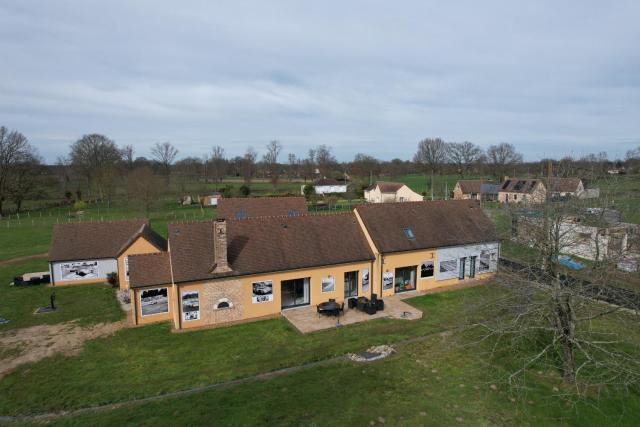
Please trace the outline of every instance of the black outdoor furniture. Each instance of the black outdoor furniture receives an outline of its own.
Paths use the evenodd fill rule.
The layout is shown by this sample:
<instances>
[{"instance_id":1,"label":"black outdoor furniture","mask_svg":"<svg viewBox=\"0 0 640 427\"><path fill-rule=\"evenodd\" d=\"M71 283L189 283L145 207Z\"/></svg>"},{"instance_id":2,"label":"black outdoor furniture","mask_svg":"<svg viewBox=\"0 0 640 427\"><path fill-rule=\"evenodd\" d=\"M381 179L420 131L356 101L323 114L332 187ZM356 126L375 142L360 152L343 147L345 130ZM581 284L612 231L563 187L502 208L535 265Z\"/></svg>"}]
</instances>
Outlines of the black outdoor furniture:
<instances>
[{"instance_id":1,"label":"black outdoor furniture","mask_svg":"<svg viewBox=\"0 0 640 427\"><path fill-rule=\"evenodd\" d=\"M36 275L27 275L14 277L14 286L29 286L50 283L50 274L44 274L40 275L34 274ZM25 276L30 277L25 280Z\"/></svg>"},{"instance_id":2,"label":"black outdoor furniture","mask_svg":"<svg viewBox=\"0 0 640 427\"><path fill-rule=\"evenodd\" d=\"M329 301L321 303L317 306L317 310L318 314L338 316L340 315L344 308L344 303L340 304L335 301Z\"/></svg>"},{"instance_id":3,"label":"black outdoor furniture","mask_svg":"<svg viewBox=\"0 0 640 427\"><path fill-rule=\"evenodd\" d=\"M348 307L349 309L353 309L357 307L357 298L349 298L348 301Z\"/></svg>"},{"instance_id":4,"label":"black outdoor furniture","mask_svg":"<svg viewBox=\"0 0 640 427\"><path fill-rule=\"evenodd\" d=\"M370 315L376 314L377 311L382 311L384 308L384 304L382 300L377 298L377 294L373 294L371 300L365 297L358 297L356 303L356 308L361 311L365 312Z\"/></svg>"}]
</instances>

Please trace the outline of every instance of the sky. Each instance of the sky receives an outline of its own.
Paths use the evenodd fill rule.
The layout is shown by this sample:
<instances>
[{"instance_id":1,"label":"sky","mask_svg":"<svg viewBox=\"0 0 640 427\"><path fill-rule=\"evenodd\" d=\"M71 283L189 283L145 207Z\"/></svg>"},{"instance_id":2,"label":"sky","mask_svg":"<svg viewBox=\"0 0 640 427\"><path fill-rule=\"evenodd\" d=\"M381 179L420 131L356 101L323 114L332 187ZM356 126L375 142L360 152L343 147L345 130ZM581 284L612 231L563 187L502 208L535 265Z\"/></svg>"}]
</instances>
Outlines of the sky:
<instances>
[{"instance_id":1,"label":"sky","mask_svg":"<svg viewBox=\"0 0 640 427\"><path fill-rule=\"evenodd\" d=\"M611 159L623 157L626 151L640 144L640 1L621 1L336 1L62 1L0 0L0 124L23 133L49 163L68 153L70 144L86 133L103 133L120 145L133 144L138 156L148 156L152 144L170 140L180 151L180 157L205 155L215 145L223 145L228 156L242 155L249 145L262 154L268 141L276 139L283 144L282 161L290 152L303 157L312 146L329 145L339 160L349 160L359 151L384 159L412 159L419 139L438 136L448 141L472 141L484 147L501 142L514 143L527 160L606 151Z\"/></svg>"}]
</instances>

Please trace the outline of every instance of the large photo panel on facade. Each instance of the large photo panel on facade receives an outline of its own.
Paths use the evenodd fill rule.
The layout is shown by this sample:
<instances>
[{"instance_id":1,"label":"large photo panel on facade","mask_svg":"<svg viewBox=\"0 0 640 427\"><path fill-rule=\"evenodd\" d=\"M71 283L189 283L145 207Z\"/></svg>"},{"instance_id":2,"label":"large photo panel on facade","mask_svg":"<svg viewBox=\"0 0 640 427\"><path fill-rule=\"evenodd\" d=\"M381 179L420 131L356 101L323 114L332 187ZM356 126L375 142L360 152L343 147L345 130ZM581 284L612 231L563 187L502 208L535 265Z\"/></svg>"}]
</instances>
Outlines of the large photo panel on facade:
<instances>
[{"instance_id":1,"label":"large photo panel on facade","mask_svg":"<svg viewBox=\"0 0 640 427\"><path fill-rule=\"evenodd\" d=\"M321 288L323 293L328 292L333 292L335 289L335 278L332 276L326 276L328 277L323 277L321 283Z\"/></svg>"},{"instance_id":2,"label":"large photo panel on facade","mask_svg":"<svg viewBox=\"0 0 640 427\"><path fill-rule=\"evenodd\" d=\"M76 262L72 262L61 264L61 272L62 280L66 281L69 280L85 280L98 278L98 261L80 261Z\"/></svg>"},{"instance_id":3,"label":"large photo panel on facade","mask_svg":"<svg viewBox=\"0 0 640 427\"><path fill-rule=\"evenodd\" d=\"M362 292L365 293L369 292L369 269L361 269Z\"/></svg>"},{"instance_id":4,"label":"large photo panel on facade","mask_svg":"<svg viewBox=\"0 0 640 427\"><path fill-rule=\"evenodd\" d=\"M252 283L252 302L255 303L269 302L273 301L273 282L270 280L266 281L261 281Z\"/></svg>"},{"instance_id":5,"label":"large photo panel on facade","mask_svg":"<svg viewBox=\"0 0 640 427\"><path fill-rule=\"evenodd\" d=\"M163 288L145 289L140 292L140 304L142 316L146 316L159 314L168 313L169 309L168 302L168 296L167 287Z\"/></svg>"},{"instance_id":6,"label":"large photo panel on facade","mask_svg":"<svg viewBox=\"0 0 640 427\"><path fill-rule=\"evenodd\" d=\"M198 291L186 291L182 293L182 304L183 320L188 321L193 320L197 320L200 318L199 301L199 295Z\"/></svg>"},{"instance_id":7,"label":"large photo panel on facade","mask_svg":"<svg viewBox=\"0 0 640 427\"><path fill-rule=\"evenodd\" d=\"M393 284L394 274L393 272L384 272L383 277L383 289L387 290L393 288Z\"/></svg>"}]
</instances>

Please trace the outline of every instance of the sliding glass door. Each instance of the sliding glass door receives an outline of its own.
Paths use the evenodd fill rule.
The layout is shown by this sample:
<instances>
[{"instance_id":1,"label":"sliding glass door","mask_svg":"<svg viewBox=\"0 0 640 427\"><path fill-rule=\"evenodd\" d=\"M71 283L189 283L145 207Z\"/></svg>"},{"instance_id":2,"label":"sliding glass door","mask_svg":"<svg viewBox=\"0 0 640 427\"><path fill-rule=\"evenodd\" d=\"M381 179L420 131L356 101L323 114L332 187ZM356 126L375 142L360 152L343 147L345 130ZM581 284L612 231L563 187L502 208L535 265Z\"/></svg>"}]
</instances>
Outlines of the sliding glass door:
<instances>
[{"instance_id":1,"label":"sliding glass door","mask_svg":"<svg viewBox=\"0 0 640 427\"><path fill-rule=\"evenodd\" d=\"M286 280L281 282L281 307L282 309L306 305L309 305L309 286L310 278L302 278L300 279Z\"/></svg>"}]
</instances>

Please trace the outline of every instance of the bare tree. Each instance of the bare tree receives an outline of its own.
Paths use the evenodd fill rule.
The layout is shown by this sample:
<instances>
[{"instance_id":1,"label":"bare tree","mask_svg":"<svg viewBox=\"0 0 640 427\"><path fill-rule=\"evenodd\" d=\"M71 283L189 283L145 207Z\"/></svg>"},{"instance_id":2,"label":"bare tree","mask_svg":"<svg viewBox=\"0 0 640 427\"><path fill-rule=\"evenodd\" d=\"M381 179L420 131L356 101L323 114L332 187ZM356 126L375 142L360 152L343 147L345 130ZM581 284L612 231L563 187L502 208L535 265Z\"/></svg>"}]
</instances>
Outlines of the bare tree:
<instances>
[{"instance_id":1,"label":"bare tree","mask_svg":"<svg viewBox=\"0 0 640 427\"><path fill-rule=\"evenodd\" d=\"M350 172L355 176L362 178L367 178L367 179L371 176L378 175L380 171L380 163L375 157L365 154L361 153L357 153L350 167Z\"/></svg>"},{"instance_id":2,"label":"bare tree","mask_svg":"<svg viewBox=\"0 0 640 427\"><path fill-rule=\"evenodd\" d=\"M592 220L584 201L574 200L564 203L552 202L548 198L545 203L511 211L519 240L529 247L530 257L511 264L511 268L500 271L498 283L504 290L482 302L483 309L493 314L481 322L474 321L472 327L478 334L479 340L490 345L489 358L500 352L507 353L514 362L509 365L507 379L511 385L519 386L531 372L540 370L560 372L565 383L579 393L605 386L622 387L636 386L640 380L640 362L629 349L628 330L637 330L637 319L628 313L629 308L637 313L640 308L636 294L618 289L615 273L616 260L625 251L619 251L606 263L594 263L584 275L561 266L562 254L573 251L585 244L584 224Z\"/></svg>"},{"instance_id":3,"label":"bare tree","mask_svg":"<svg viewBox=\"0 0 640 427\"><path fill-rule=\"evenodd\" d=\"M0 216L2 215L3 201L9 196L10 188L15 182L15 174L23 170L22 165L30 163L37 155L34 148L30 145L26 137L18 131L10 131L3 125L0 129Z\"/></svg>"},{"instance_id":4,"label":"bare tree","mask_svg":"<svg viewBox=\"0 0 640 427\"><path fill-rule=\"evenodd\" d=\"M324 177L331 177L337 165L337 161L335 157L332 152L332 147L328 146L324 144L322 144L313 149L309 150L310 158L311 160L311 154L314 154L315 159L315 163L320 173Z\"/></svg>"},{"instance_id":5,"label":"bare tree","mask_svg":"<svg viewBox=\"0 0 640 427\"><path fill-rule=\"evenodd\" d=\"M22 203L25 199L29 198L35 190L37 182L37 178L41 168L41 160L36 154L30 154L19 163L15 165L13 172L10 177L9 188L9 198L14 204L18 213L21 211Z\"/></svg>"},{"instance_id":6,"label":"bare tree","mask_svg":"<svg viewBox=\"0 0 640 427\"><path fill-rule=\"evenodd\" d=\"M152 169L147 166L142 166L131 171L127 176L126 183L127 194L129 199L138 203L144 211L146 216L149 217L152 208L159 195L163 189L161 180L156 177Z\"/></svg>"},{"instance_id":7,"label":"bare tree","mask_svg":"<svg viewBox=\"0 0 640 427\"><path fill-rule=\"evenodd\" d=\"M166 177L170 176L171 165L173 164L178 154L178 149L173 146L170 142L164 142L162 143L157 143L152 147L151 152L152 158L159 164L160 164Z\"/></svg>"},{"instance_id":8,"label":"bare tree","mask_svg":"<svg viewBox=\"0 0 640 427\"><path fill-rule=\"evenodd\" d=\"M434 183L433 176L436 171L440 171L441 166L448 160L448 144L440 138L428 138L419 142L417 151L414 157L414 161L419 164L426 166L431 175L431 182L430 187L432 200L434 197Z\"/></svg>"},{"instance_id":9,"label":"bare tree","mask_svg":"<svg viewBox=\"0 0 640 427\"><path fill-rule=\"evenodd\" d=\"M449 143L449 158L456 166L461 177L463 177L470 171L471 167L481 159L483 155L483 151L481 147L471 142L466 141L461 143Z\"/></svg>"},{"instance_id":10,"label":"bare tree","mask_svg":"<svg viewBox=\"0 0 640 427\"><path fill-rule=\"evenodd\" d=\"M134 156L134 147L131 145L126 145L120 150L121 152L121 156L124 163L127 169L130 170L133 168L134 164L135 157Z\"/></svg>"},{"instance_id":11,"label":"bare tree","mask_svg":"<svg viewBox=\"0 0 640 427\"><path fill-rule=\"evenodd\" d=\"M94 184L98 186L98 190L102 196L103 179L108 179L111 174L106 171L122 160L121 153L115 142L103 135L97 134L87 134L71 145L70 157L72 164L76 169L86 180L88 193L90 194Z\"/></svg>"},{"instance_id":12,"label":"bare tree","mask_svg":"<svg viewBox=\"0 0 640 427\"><path fill-rule=\"evenodd\" d=\"M248 147L243 157L242 173L243 177L245 183L250 183L255 175L256 169L256 165L257 153L252 147Z\"/></svg>"},{"instance_id":13,"label":"bare tree","mask_svg":"<svg viewBox=\"0 0 640 427\"><path fill-rule=\"evenodd\" d=\"M492 169L492 172L495 177L500 178L507 172L510 167L522 162L522 155L518 152L513 144L505 143L501 143L497 145L491 145L487 150L487 160Z\"/></svg>"},{"instance_id":14,"label":"bare tree","mask_svg":"<svg viewBox=\"0 0 640 427\"><path fill-rule=\"evenodd\" d=\"M282 144L276 140L272 140L266 145L267 153L265 154L263 159L268 169L269 174L271 182L275 185L277 184L279 179L280 171L278 160L279 155L282 149Z\"/></svg>"},{"instance_id":15,"label":"bare tree","mask_svg":"<svg viewBox=\"0 0 640 427\"><path fill-rule=\"evenodd\" d=\"M212 177L216 185L220 184L225 175L226 170L227 166L227 161L225 155L225 151L223 147L219 146L214 146L211 152L211 156L208 162L208 175Z\"/></svg>"},{"instance_id":16,"label":"bare tree","mask_svg":"<svg viewBox=\"0 0 640 427\"><path fill-rule=\"evenodd\" d=\"M288 177L290 181L297 176L298 172L299 163L297 157L294 153L289 153L288 158L288 167L287 171Z\"/></svg>"}]
</instances>

